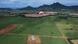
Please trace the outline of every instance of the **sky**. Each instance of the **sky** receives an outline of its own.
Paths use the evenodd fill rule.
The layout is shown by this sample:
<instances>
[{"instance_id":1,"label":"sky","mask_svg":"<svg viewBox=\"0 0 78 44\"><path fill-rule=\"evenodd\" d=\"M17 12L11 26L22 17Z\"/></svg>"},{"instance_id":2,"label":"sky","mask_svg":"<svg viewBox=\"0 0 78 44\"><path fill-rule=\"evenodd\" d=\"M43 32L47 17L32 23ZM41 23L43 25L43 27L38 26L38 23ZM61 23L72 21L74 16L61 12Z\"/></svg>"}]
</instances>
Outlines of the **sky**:
<instances>
[{"instance_id":1,"label":"sky","mask_svg":"<svg viewBox=\"0 0 78 44\"><path fill-rule=\"evenodd\" d=\"M78 0L0 0L0 7L6 8L5 7L15 8L19 8L29 6L36 7L40 6L44 4L48 4L48 5L53 3L58 2L68 6L74 5L78 5Z\"/></svg>"}]
</instances>

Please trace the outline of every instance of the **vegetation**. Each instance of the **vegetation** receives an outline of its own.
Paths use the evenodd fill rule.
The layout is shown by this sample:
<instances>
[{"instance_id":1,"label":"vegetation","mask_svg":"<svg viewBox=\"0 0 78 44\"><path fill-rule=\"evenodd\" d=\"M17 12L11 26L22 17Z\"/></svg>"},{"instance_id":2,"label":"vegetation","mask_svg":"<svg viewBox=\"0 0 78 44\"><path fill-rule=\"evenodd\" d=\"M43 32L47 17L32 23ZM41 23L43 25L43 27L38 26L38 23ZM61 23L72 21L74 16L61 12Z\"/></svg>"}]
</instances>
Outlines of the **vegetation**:
<instances>
[{"instance_id":1,"label":"vegetation","mask_svg":"<svg viewBox=\"0 0 78 44\"><path fill-rule=\"evenodd\" d=\"M41 39L42 43L43 44L67 44L67 42L62 38L58 38L48 37L46 36L56 36L57 37L62 36L61 32L58 30L61 29L65 35L69 38L74 39L78 39L78 34L77 36L78 32L77 33L78 27L77 29L78 22L77 24L78 20L77 21L78 18L76 17L77 18L73 17L69 17L68 19L64 18L66 19L61 18L60 19L58 15L58 17L56 16L49 16L37 18L33 18L18 16L9 16L11 17L7 16L6 17L2 17L0 20L0 28L3 28L9 24L12 24L13 23L17 25L16 29L9 32L9 33L13 33L8 35L7 34L5 35L0 35L0 43L3 44L25 44L28 36L26 35L30 34L39 35ZM45 35L46 37L41 37ZM56 20L57 17L58 20Z\"/></svg>"},{"instance_id":2,"label":"vegetation","mask_svg":"<svg viewBox=\"0 0 78 44\"><path fill-rule=\"evenodd\" d=\"M57 2L50 5L43 5L39 7L31 7L31 6L23 7L23 8L16 8L16 9L11 9L11 8L0 8L0 13L1 13L1 11L3 11L2 13L4 13L5 10L7 12L7 11L10 11L12 13L12 12L14 13L17 14L17 15L21 13L22 14L34 13L38 11L57 11L58 13L59 11L64 11L65 12L65 11L71 11L71 12L75 12L78 13L78 6L66 6L62 4ZM5 14L3 14L4 16ZM0 15L1 15L1 14ZM10 15L10 14L9 15Z\"/></svg>"},{"instance_id":3,"label":"vegetation","mask_svg":"<svg viewBox=\"0 0 78 44\"><path fill-rule=\"evenodd\" d=\"M70 39L78 39L78 16L74 16L76 15L72 16L68 15L70 14L66 14L70 12L72 13L75 12L73 13L78 13L78 6L66 6L61 4L57 2L58 3L56 3L49 5L44 5L37 8L30 7L30 6L23 8L16 9L4 8L0 8L0 31L3 27L4 28L9 24L16 24L17 26L14 30L10 31L10 32L3 35L0 35L0 44L26 44L28 35L31 34L35 35L39 35L41 39L41 44L68 44L65 40L64 38L59 38L57 37L62 37L62 35L60 31L58 30L61 30L65 36L69 38ZM33 18L24 16L23 14L27 14L31 13L32 14L38 12L39 11L57 11L58 13L54 16L49 16L43 17ZM66 12L67 12L67 13L63 13ZM54 37L56 38L53 38Z\"/></svg>"}]
</instances>

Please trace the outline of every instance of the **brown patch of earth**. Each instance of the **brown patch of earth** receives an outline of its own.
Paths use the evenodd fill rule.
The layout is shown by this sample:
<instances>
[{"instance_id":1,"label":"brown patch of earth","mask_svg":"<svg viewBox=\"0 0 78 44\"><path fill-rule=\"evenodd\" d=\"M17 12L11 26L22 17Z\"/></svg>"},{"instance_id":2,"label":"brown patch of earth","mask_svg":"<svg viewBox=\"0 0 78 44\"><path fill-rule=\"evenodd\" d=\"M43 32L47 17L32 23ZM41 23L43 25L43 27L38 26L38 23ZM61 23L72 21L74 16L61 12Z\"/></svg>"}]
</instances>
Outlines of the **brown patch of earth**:
<instances>
[{"instance_id":1,"label":"brown patch of earth","mask_svg":"<svg viewBox=\"0 0 78 44\"><path fill-rule=\"evenodd\" d=\"M10 24L8 25L4 28L0 29L0 35L7 33L16 28L16 24Z\"/></svg>"}]
</instances>

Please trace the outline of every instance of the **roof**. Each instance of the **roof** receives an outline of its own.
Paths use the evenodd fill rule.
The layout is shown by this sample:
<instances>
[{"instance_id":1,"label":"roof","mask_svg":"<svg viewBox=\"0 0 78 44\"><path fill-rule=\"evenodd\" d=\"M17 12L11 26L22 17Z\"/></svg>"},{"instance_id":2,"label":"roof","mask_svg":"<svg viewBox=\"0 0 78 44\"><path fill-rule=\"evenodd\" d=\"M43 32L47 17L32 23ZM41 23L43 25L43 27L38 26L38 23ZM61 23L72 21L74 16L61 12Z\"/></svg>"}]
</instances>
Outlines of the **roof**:
<instances>
[{"instance_id":1,"label":"roof","mask_svg":"<svg viewBox=\"0 0 78 44\"><path fill-rule=\"evenodd\" d=\"M74 44L78 44L78 40L72 40L70 41Z\"/></svg>"}]
</instances>

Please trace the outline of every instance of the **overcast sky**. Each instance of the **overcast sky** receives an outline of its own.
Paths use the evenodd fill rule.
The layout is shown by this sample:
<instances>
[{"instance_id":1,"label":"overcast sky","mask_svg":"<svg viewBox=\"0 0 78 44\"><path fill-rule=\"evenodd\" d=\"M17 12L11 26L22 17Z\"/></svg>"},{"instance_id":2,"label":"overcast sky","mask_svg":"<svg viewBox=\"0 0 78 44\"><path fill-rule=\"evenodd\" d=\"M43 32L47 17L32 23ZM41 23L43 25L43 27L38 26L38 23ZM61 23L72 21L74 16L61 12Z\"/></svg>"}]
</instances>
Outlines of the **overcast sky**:
<instances>
[{"instance_id":1,"label":"overcast sky","mask_svg":"<svg viewBox=\"0 0 78 44\"><path fill-rule=\"evenodd\" d=\"M78 0L0 0L0 7L7 7L16 8L20 7L18 8L23 7L30 6L37 7L44 4L51 4L57 2L59 2L65 5L69 5L67 6L74 5L78 5Z\"/></svg>"}]
</instances>

